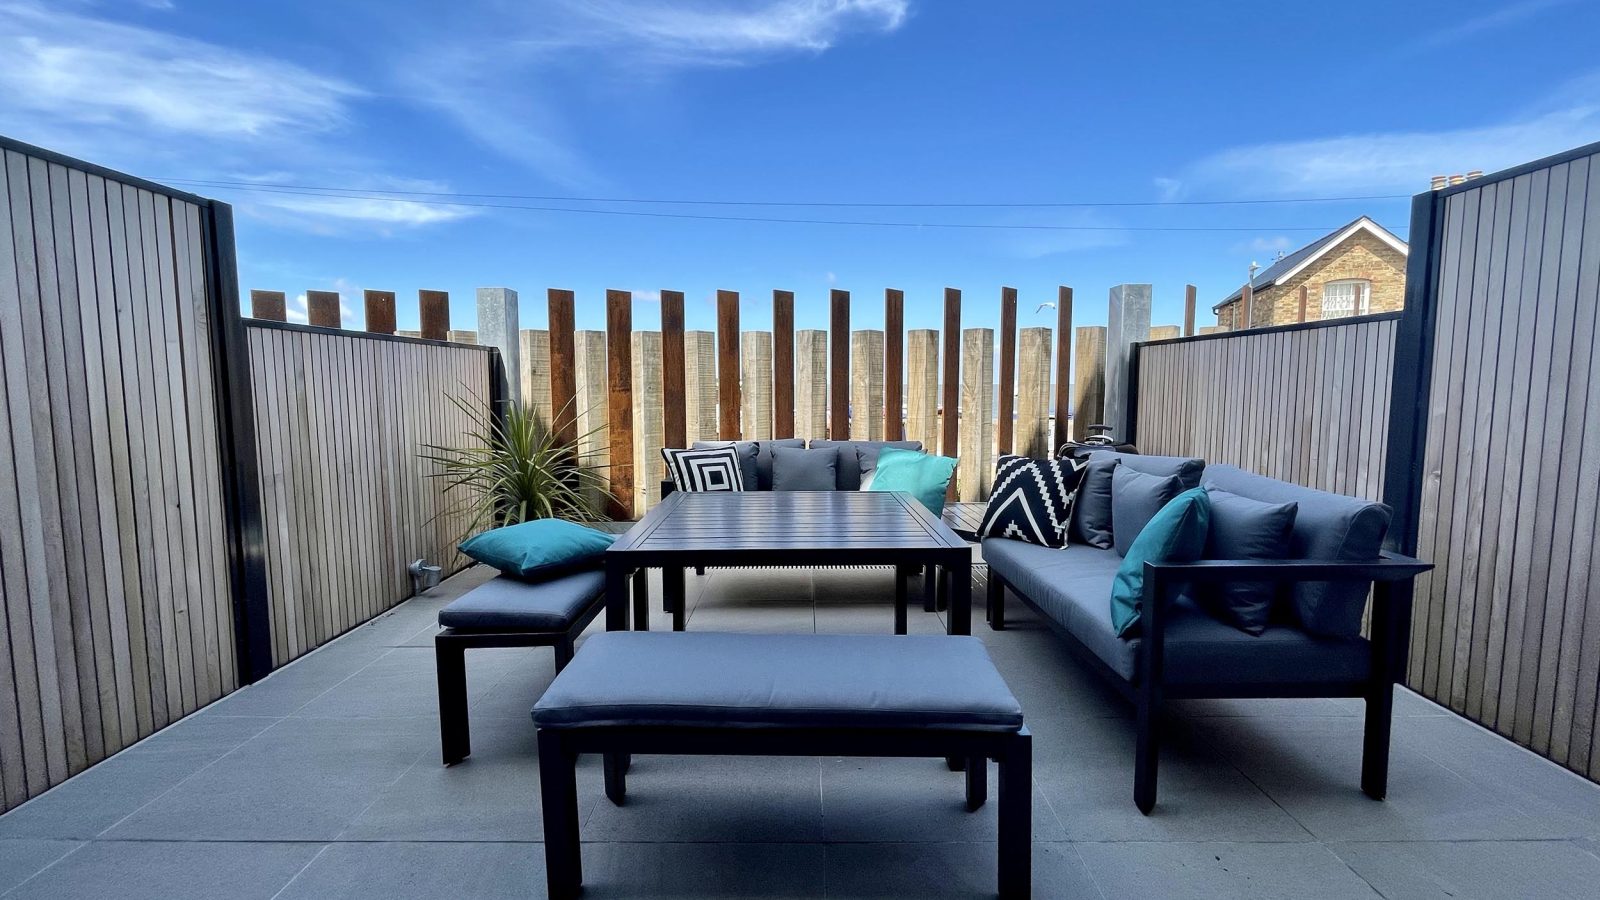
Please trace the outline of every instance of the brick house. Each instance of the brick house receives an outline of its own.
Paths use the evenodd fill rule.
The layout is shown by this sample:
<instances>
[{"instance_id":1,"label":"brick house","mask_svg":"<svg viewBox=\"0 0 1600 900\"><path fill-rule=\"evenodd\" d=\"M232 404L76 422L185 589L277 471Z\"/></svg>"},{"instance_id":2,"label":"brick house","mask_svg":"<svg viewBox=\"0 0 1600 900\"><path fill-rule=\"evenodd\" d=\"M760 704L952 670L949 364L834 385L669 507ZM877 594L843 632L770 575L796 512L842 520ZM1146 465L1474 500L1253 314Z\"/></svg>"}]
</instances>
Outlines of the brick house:
<instances>
[{"instance_id":1,"label":"brick house","mask_svg":"<svg viewBox=\"0 0 1600 900\"><path fill-rule=\"evenodd\" d=\"M1365 216L1283 257L1256 274L1252 285L1251 328L1299 322L1300 287L1307 287L1306 321L1398 310L1403 306L1408 244ZM1219 328L1226 330L1245 326L1239 321L1242 287L1213 307Z\"/></svg>"}]
</instances>

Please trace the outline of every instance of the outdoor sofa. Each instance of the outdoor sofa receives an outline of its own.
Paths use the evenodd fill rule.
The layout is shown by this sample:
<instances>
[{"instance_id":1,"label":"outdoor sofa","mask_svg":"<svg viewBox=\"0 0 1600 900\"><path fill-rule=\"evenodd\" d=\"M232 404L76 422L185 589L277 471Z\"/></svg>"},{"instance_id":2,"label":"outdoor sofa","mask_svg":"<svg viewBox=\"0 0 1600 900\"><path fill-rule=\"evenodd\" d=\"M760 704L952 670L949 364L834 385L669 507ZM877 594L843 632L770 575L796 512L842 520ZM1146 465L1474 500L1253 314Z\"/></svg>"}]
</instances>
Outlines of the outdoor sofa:
<instances>
[{"instance_id":1,"label":"outdoor sofa","mask_svg":"<svg viewBox=\"0 0 1600 900\"><path fill-rule=\"evenodd\" d=\"M1113 580L1124 558L1116 550L1074 541L1058 549L1006 538L984 538L981 551L989 571L987 609L991 629L1004 628L1006 593L1016 595L1064 638L1071 649L1136 705L1135 803L1146 814L1155 804L1162 703L1169 698L1360 697L1367 701L1361 788L1376 800L1385 796L1393 684L1404 670L1410 620L1411 580L1430 566L1382 550L1391 511L1381 503L1319 491L1192 458L1145 456L1104 451L1091 454L1074 515L1074 531L1080 530L1080 517L1109 499L1111 475L1119 465L1143 474L1178 478L1184 489L1202 486L1269 504L1298 504L1284 559L1230 559L1226 548L1212 560L1146 563L1139 634L1120 638L1113 627L1110 600ZM1259 635L1250 634L1199 606L1193 599L1201 584L1245 583L1267 595L1273 617ZM1363 610L1370 588L1373 602L1367 637L1362 635Z\"/></svg>"}]
</instances>

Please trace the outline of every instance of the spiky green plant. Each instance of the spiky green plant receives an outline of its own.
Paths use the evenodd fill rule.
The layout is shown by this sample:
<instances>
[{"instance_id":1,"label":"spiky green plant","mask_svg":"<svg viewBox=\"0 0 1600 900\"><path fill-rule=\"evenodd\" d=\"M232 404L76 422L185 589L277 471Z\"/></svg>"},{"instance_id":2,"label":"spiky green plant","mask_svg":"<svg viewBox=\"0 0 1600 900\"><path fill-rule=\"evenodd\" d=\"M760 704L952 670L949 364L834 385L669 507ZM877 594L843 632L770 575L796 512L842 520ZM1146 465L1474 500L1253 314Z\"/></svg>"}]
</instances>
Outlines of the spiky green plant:
<instances>
[{"instance_id":1,"label":"spiky green plant","mask_svg":"<svg viewBox=\"0 0 1600 900\"><path fill-rule=\"evenodd\" d=\"M602 500L610 496L596 470L604 466L582 465L574 447L558 442L552 428L533 411L515 401L503 401L498 417L491 412L490 405L468 391L468 397L449 396L450 401L470 420L463 447L424 445L423 459L435 465L429 476L444 480L450 488L457 488L457 499L442 515L461 515L465 524L462 539L485 529L552 517L583 521L605 519ZM606 454L603 447L595 455L604 460ZM571 414L571 409L563 409L556 416Z\"/></svg>"}]
</instances>

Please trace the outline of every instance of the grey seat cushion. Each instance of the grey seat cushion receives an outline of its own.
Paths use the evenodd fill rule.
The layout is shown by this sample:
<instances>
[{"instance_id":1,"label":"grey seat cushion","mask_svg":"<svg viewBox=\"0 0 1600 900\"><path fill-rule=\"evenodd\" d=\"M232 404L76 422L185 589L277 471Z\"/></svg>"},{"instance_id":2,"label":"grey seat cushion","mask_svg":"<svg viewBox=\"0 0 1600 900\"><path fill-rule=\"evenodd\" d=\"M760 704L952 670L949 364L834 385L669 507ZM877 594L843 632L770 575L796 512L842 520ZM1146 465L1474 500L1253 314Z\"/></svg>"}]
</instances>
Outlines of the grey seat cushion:
<instances>
[{"instance_id":1,"label":"grey seat cushion","mask_svg":"<svg viewBox=\"0 0 1600 900\"><path fill-rule=\"evenodd\" d=\"M836 488L838 455L830 449L804 449L783 447L774 450L771 489L775 491L830 491Z\"/></svg>"},{"instance_id":2,"label":"grey seat cushion","mask_svg":"<svg viewBox=\"0 0 1600 900\"><path fill-rule=\"evenodd\" d=\"M921 451L923 445L918 441L862 441L815 439L807 445L813 449L834 448L839 455L836 474L837 490L860 490L862 469L860 458L862 452L868 453L875 462L876 453L884 447L891 447Z\"/></svg>"},{"instance_id":3,"label":"grey seat cushion","mask_svg":"<svg viewBox=\"0 0 1600 900\"><path fill-rule=\"evenodd\" d=\"M1101 548L1113 547L1112 508L1112 485L1113 471L1120 463L1121 454L1106 452L1089 455L1077 494L1069 535L1071 541Z\"/></svg>"},{"instance_id":4,"label":"grey seat cushion","mask_svg":"<svg viewBox=\"0 0 1600 900\"><path fill-rule=\"evenodd\" d=\"M563 631L569 628L583 610L591 604L600 602L604 595L605 579L603 571L587 570L540 582L529 582L501 575L469 591L440 610L438 619L440 626L469 631Z\"/></svg>"},{"instance_id":5,"label":"grey seat cushion","mask_svg":"<svg viewBox=\"0 0 1600 900\"><path fill-rule=\"evenodd\" d=\"M1297 503L1287 559L1346 560L1374 559L1380 554L1392 511L1383 503L1325 492L1250 473L1233 466L1215 465L1205 468L1205 479L1222 490L1265 503ZM1305 629L1316 634L1338 637L1358 636L1369 584L1309 582L1294 585L1290 594L1295 615Z\"/></svg>"},{"instance_id":6,"label":"grey seat cushion","mask_svg":"<svg viewBox=\"0 0 1600 900\"><path fill-rule=\"evenodd\" d=\"M1155 515L1185 489L1180 476L1148 474L1123 465L1113 471L1112 509L1113 545L1117 555L1125 557L1134 542Z\"/></svg>"},{"instance_id":7,"label":"grey seat cushion","mask_svg":"<svg viewBox=\"0 0 1600 900\"><path fill-rule=\"evenodd\" d=\"M1109 451L1093 451L1089 456L1090 461L1115 459L1119 464L1137 472L1165 477L1174 475L1178 476L1185 490L1200 486L1202 475L1206 468L1204 460L1197 458L1134 454Z\"/></svg>"},{"instance_id":8,"label":"grey seat cushion","mask_svg":"<svg viewBox=\"0 0 1600 900\"><path fill-rule=\"evenodd\" d=\"M1272 685L1286 683L1342 683L1365 678L1369 671L1369 647L1363 638L1322 638L1293 627L1271 624L1258 636L1249 635L1211 616L1185 599L1166 606L1164 681L1167 685L1204 684ZM1113 552L1079 545L1060 549L1045 548L1006 539L986 539L981 550L991 569L1127 682L1138 683L1141 638L1126 640L1116 637L1110 614L1110 585L1121 559Z\"/></svg>"},{"instance_id":9,"label":"grey seat cushion","mask_svg":"<svg viewBox=\"0 0 1600 900\"><path fill-rule=\"evenodd\" d=\"M802 727L863 728L903 727L1015 732L1023 723L1022 710L977 638L941 636L736 634L709 632L606 632L590 637L533 708L534 721L544 727L646 726L655 727L782 728Z\"/></svg>"}]
</instances>

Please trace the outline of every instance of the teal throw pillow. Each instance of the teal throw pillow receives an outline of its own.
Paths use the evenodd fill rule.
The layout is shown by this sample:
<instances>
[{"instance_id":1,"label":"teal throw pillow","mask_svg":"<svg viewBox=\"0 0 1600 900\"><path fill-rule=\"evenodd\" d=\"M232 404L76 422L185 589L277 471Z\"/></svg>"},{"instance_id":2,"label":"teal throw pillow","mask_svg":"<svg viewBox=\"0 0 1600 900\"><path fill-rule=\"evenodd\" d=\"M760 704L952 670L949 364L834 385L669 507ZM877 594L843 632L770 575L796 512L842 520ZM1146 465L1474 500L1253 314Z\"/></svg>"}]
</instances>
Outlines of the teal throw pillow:
<instances>
[{"instance_id":1,"label":"teal throw pillow","mask_svg":"<svg viewBox=\"0 0 1600 900\"><path fill-rule=\"evenodd\" d=\"M1144 566L1146 562L1186 562L1201 558L1205 550L1210 523L1210 503L1208 494L1202 487L1181 492L1165 505L1151 518L1131 544L1114 578L1110 601L1112 623L1119 637L1132 637L1139 628L1144 582Z\"/></svg>"},{"instance_id":2,"label":"teal throw pillow","mask_svg":"<svg viewBox=\"0 0 1600 900\"><path fill-rule=\"evenodd\" d=\"M530 580L546 579L598 564L605 551L617 536L564 520L551 518L535 520L485 531L466 540L458 546L462 553L507 575Z\"/></svg>"},{"instance_id":3,"label":"teal throw pillow","mask_svg":"<svg viewBox=\"0 0 1600 900\"><path fill-rule=\"evenodd\" d=\"M957 467L957 459L928 454L915 450L885 447L878 454L875 468L861 490L880 491L903 491L911 493L935 515L942 515L948 486Z\"/></svg>"}]
</instances>

